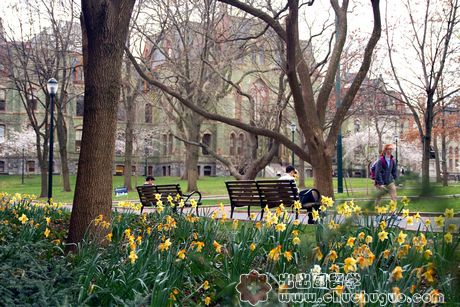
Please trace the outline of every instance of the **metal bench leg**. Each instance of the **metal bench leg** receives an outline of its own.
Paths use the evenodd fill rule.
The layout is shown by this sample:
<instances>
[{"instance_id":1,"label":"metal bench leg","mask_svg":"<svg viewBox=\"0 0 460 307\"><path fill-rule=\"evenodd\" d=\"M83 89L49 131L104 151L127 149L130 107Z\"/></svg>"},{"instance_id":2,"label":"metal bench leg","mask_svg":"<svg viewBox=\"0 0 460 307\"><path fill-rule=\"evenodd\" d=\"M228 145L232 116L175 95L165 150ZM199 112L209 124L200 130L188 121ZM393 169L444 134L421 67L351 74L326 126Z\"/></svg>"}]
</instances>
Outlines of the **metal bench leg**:
<instances>
[{"instance_id":1,"label":"metal bench leg","mask_svg":"<svg viewBox=\"0 0 460 307\"><path fill-rule=\"evenodd\" d=\"M198 207L198 206L197 204L196 211L196 215L199 216Z\"/></svg>"},{"instance_id":2,"label":"metal bench leg","mask_svg":"<svg viewBox=\"0 0 460 307\"><path fill-rule=\"evenodd\" d=\"M231 218L230 216L231 220L233 217L234 207L232 204L231 209Z\"/></svg>"},{"instance_id":3,"label":"metal bench leg","mask_svg":"<svg viewBox=\"0 0 460 307\"><path fill-rule=\"evenodd\" d=\"M250 218L250 206L248 206L248 218Z\"/></svg>"}]
</instances>

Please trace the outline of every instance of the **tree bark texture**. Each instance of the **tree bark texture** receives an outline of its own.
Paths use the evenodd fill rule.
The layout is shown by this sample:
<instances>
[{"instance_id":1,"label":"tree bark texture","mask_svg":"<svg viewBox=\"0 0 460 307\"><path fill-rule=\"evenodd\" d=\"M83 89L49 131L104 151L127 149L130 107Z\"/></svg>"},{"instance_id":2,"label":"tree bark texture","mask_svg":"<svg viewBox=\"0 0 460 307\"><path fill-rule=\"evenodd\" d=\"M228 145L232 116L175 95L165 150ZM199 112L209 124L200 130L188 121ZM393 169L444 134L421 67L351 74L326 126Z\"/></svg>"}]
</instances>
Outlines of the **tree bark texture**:
<instances>
[{"instance_id":1,"label":"tree bark texture","mask_svg":"<svg viewBox=\"0 0 460 307\"><path fill-rule=\"evenodd\" d=\"M68 159L67 150L67 130L66 123L63 116L62 111L58 110L57 115L57 136L59 144L59 151L61 163L61 174L63 182L63 190L66 192L70 192L71 190L69 175Z\"/></svg>"},{"instance_id":2,"label":"tree bark texture","mask_svg":"<svg viewBox=\"0 0 460 307\"><path fill-rule=\"evenodd\" d=\"M126 114L127 118L125 132L125 159L124 163L125 167L124 180L124 186L128 188L129 191L133 191L131 179L132 175L133 155L134 128L135 118L135 113L136 109L132 97L128 95L126 106Z\"/></svg>"},{"instance_id":3,"label":"tree bark texture","mask_svg":"<svg viewBox=\"0 0 460 307\"><path fill-rule=\"evenodd\" d=\"M187 191L190 192L194 191L198 189L197 185L197 181L199 176L198 171L198 167L199 151L202 149L192 144L186 144L186 158L187 186ZM197 122L189 121L186 123L187 129L188 139L190 142L199 143L200 141L200 137L201 121L197 119ZM198 117L198 115L194 115ZM212 140L213 142L216 140Z\"/></svg>"},{"instance_id":4,"label":"tree bark texture","mask_svg":"<svg viewBox=\"0 0 460 307\"><path fill-rule=\"evenodd\" d=\"M127 38L129 23L135 0L82 0L82 8L81 23L83 35L83 54L85 74L84 117L82 138L74 200L69 229L68 243L78 243L83 239L87 230L90 239L101 240L105 234L89 226L96 217L102 214L104 220L110 221L112 209L112 174L116 127L117 123L117 110L120 94L121 69L125 42Z\"/></svg>"}]
</instances>

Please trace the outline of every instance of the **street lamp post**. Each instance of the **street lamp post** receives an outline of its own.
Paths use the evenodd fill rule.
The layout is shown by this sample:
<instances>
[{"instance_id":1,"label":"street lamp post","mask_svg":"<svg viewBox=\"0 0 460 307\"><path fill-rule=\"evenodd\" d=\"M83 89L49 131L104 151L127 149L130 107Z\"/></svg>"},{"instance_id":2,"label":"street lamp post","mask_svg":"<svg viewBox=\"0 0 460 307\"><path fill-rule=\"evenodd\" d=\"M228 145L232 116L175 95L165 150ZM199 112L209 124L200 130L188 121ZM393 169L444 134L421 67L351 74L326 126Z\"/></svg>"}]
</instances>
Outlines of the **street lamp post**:
<instances>
[{"instance_id":1,"label":"street lamp post","mask_svg":"<svg viewBox=\"0 0 460 307\"><path fill-rule=\"evenodd\" d=\"M340 126L337 137L337 147L336 151L337 161L337 189L338 193L343 193L343 177L342 154L342 131ZM340 60L337 65L337 68L335 82L335 88L336 108L338 109L341 104L341 99L340 95L341 95L340 72ZM338 18L336 14L335 22L336 36L337 41L339 37L339 31Z\"/></svg>"},{"instance_id":2,"label":"street lamp post","mask_svg":"<svg viewBox=\"0 0 460 307\"><path fill-rule=\"evenodd\" d=\"M50 96L50 129L49 148L49 152L48 175L48 203L51 204L52 194L52 183L53 167L54 133L54 102L55 96L57 92L58 87L58 83L56 79L52 78L47 81L47 89Z\"/></svg>"},{"instance_id":3,"label":"street lamp post","mask_svg":"<svg viewBox=\"0 0 460 307\"><path fill-rule=\"evenodd\" d=\"M295 137L296 125L295 123L291 123L290 126L291 131L292 135L292 141L294 144ZM295 158L294 152L292 149L291 164L293 166L294 166Z\"/></svg>"}]
</instances>

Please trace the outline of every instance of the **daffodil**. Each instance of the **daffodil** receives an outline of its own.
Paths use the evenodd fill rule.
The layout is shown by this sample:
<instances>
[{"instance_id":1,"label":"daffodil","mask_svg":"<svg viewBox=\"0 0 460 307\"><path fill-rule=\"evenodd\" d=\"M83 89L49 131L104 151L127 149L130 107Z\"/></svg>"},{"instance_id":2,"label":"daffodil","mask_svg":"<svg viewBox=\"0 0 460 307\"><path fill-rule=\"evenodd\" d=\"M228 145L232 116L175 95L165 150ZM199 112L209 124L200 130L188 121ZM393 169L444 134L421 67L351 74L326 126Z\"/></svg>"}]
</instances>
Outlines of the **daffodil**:
<instances>
[{"instance_id":1,"label":"daffodil","mask_svg":"<svg viewBox=\"0 0 460 307\"><path fill-rule=\"evenodd\" d=\"M211 302L211 298L208 296L207 296L204 301L205 305L208 306L209 306Z\"/></svg>"},{"instance_id":2,"label":"daffodil","mask_svg":"<svg viewBox=\"0 0 460 307\"><path fill-rule=\"evenodd\" d=\"M343 294L345 287L342 285L337 285L334 289L333 287L334 292L338 294L339 296Z\"/></svg>"},{"instance_id":3,"label":"daffodil","mask_svg":"<svg viewBox=\"0 0 460 307\"><path fill-rule=\"evenodd\" d=\"M417 222L420 221L420 217L421 219L419 212L418 212L413 216Z\"/></svg>"},{"instance_id":4,"label":"daffodil","mask_svg":"<svg viewBox=\"0 0 460 307\"><path fill-rule=\"evenodd\" d=\"M312 210L312 217L313 221L317 221L319 217L319 212L317 210L313 209Z\"/></svg>"},{"instance_id":5,"label":"daffodil","mask_svg":"<svg viewBox=\"0 0 460 307\"><path fill-rule=\"evenodd\" d=\"M167 239L165 242L161 243L160 243L159 247L161 252L169 250L169 247L173 244L170 241L170 239Z\"/></svg>"},{"instance_id":6,"label":"daffodil","mask_svg":"<svg viewBox=\"0 0 460 307\"><path fill-rule=\"evenodd\" d=\"M138 258L138 257L135 251L131 251L129 257L128 257L130 260L132 264L134 264Z\"/></svg>"},{"instance_id":7,"label":"daffodil","mask_svg":"<svg viewBox=\"0 0 460 307\"><path fill-rule=\"evenodd\" d=\"M446 218L453 218L454 216L454 210L452 209L445 209L445 213L444 214Z\"/></svg>"},{"instance_id":8,"label":"daffodil","mask_svg":"<svg viewBox=\"0 0 460 307\"><path fill-rule=\"evenodd\" d=\"M356 238L354 237L349 237L347 241L347 244L346 245L352 248L353 247L354 247L355 242Z\"/></svg>"},{"instance_id":9,"label":"daffodil","mask_svg":"<svg viewBox=\"0 0 460 307\"><path fill-rule=\"evenodd\" d=\"M337 252L335 250L331 250L328 256L331 261L334 262L335 262L335 261L338 257Z\"/></svg>"},{"instance_id":10,"label":"daffodil","mask_svg":"<svg viewBox=\"0 0 460 307\"><path fill-rule=\"evenodd\" d=\"M398 243L401 245L403 244L407 236L407 234L404 234L403 231L400 231L400 232L397 239Z\"/></svg>"},{"instance_id":11,"label":"daffodil","mask_svg":"<svg viewBox=\"0 0 460 307\"><path fill-rule=\"evenodd\" d=\"M402 217L404 218L408 217L410 212L409 209L403 209L402 212Z\"/></svg>"},{"instance_id":12,"label":"daffodil","mask_svg":"<svg viewBox=\"0 0 460 307\"><path fill-rule=\"evenodd\" d=\"M388 259L390 254L390 250L386 249L388 250L383 251L383 253L382 254L385 259Z\"/></svg>"},{"instance_id":13,"label":"daffodil","mask_svg":"<svg viewBox=\"0 0 460 307\"><path fill-rule=\"evenodd\" d=\"M284 254L284 256L289 263L291 261L293 257L292 252L288 251L285 251Z\"/></svg>"},{"instance_id":14,"label":"daffodil","mask_svg":"<svg viewBox=\"0 0 460 307\"><path fill-rule=\"evenodd\" d=\"M435 222L438 227L442 227L444 226L444 222L445 220L443 216L439 216L434 218Z\"/></svg>"},{"instance_id":15,"label":"daffodil","mask_svg":"<svg viewBox=\"0 0 460 307\"><path fill-rule=\"evenodd\" d=\"M204 242L202 242L198 241L197 243L196 241L196 250L197 252L201 252L203 247L205 246Z\"/></svg>"},{"instance_id":16,"label":"daffodil","mask_svg":"<svg viewBox=\"0 0 460 307\"><path fill-rule=\"evenodd\" d=\"M403 272L401 267L400 266L396 266L392 272L391 276L392 280L397 281L401 279L402 279L403 276L402 273Z\"/></svg>"},{"instance_id":17,"label":"daffodil","mask_svg":"<svg viewBox=\"0 0 460 307\"><path fill-rule=\"evenodd\" d=\"M47 238L48 237L50 233L50 229L48 228L47 227L44 233L45 237Z\"/></svg>"},{"instance_id":18,"label":"daffodil","mask_svg":"<svg viewBox=\"0 0 460 307\"><path fill-rule=\"evenodd\" d=\"M275 229L277 232L281 232L285 230L286 229L286 225L282 223L278 223L275 227Z\"/></svg>"},{"instance_id":19,"label":"daffodil","mask_svg":"<svg viewBox=\"0 0 460 307\"><path fill-rule=\"evenodd\" d=\"M182 260L186 258L186 250L184 249L182 249L178 251L177 256L180 260Z\"/></svg>"},{"instance_id":20,"label":"daffodil","mask_svg":"<svg viewBox=\"0 0 460 307\"><path fill-rule=\"evenodd\" d=\"M232 228L233 230L237 230L238 228L238 220L236 219L234 219L232 223Z\"/></svg>"},{"instance_id":21,"label":"daffodil","mask_svg":"<svg viewBox=\"0 0 460 307\"><path fill-rule=\"evenodd\" d=\"M323 254L320 248L318 247L314 248L314 250L315 258L319 261L323 258Z\"/></svg>"},{"instance_id":22,"label":"daffodil","mask_svg":"<svg viewBox=\"0 0 460 307\"><path fill-rule=\"evenodd\" d=\"M222 247L218 242L214 240L213 245L217 253L221 253L222 251Z\"/></svg>"},{"instance_id":23,"label":"daffodil","mask_svg":"<svg viewBox=\"0 0 460 307\"><path fill-rule=\"evenodd\" d=\"M426 250L424 253L424 258L428 260L429 259L431 258L433 254L431 250Z\"/></svg>"},{"instance_id":24,"label":"daffodil","mask_svg":"<svg viewBox=\"0 0 460 307\"><path fill-rule=\"evenodd\" d=\"M449 232L445 234L444 237L445 240L447 244L451 244L452 242L453 237L451 233L450 234Z\"/></svg>"},{"instance_id":25,"label":"daffodil","mask_svg":"<svg viewBox=\"0 0 460 307\"><path fill-rule=\"evenodd\" d=\"M365 243L368 244L372 243L373 241L373 237L369 235L367 237L366 235Z\"/></svg>"},{"instance_id":26,"label":"daffodil","mask_svg":"<svg viewBox=\"0 0 460 307\"><path fill-rule=\"evenodd\" d=\"M24 224L29 220L27 216L24 214L22 214L21 217L18 218L21 223Z\"/></svg>"},{"instance_id":27,"label":"daffodil","mask_svg":"<svg viewBox=\"0 0 460 307\"><path fill-rule=\"evenodd\" d=\"M344 269L345 273L351 272L355 272L357 268L356 265L356 261L353 257L349 257L345 259L344 264Z\"/></svg>"},{"instance_id":28,"label":"daffodil","mask_svg":"<svg viewBox=\"0 0 460 307\"><path fill-rule=\"evenodd\" d=\"M113 235L111 231L110 233L105 236L105 237L108 241L112 241L112 240Z\"/></svg>"},{"instance_id":29,"label":"daffodil","mask_svg":"<svg viewBox=\"0 0 460 307\"><path fill-rule=\"evenodd\" d=\"M51 218L49 217L45 217L46 223L48 226L50 224L51 220Z\"/></svg>"},{"instance_id":30,"label":"daffodil","mask_svg":"<svg viewBox=\"0 0 460 307\"><path fill-rule=\"evenodd\" d=\"M387 232L383 230L382 231L378 233L378 236L379 240L383 242L384 241L388 239L388 232Z\"/></svg>"},{"instance_id":31,"label":"daffodil","mask_svg":"<svg viewBox=\"0 0 460 307\"><path fill-rule=\"evenodd\" d=\"M365 236L365 233L364 232L360 232L358 235L359 240L362 240L360 241L364 240Z\"/></svg>"},{"instance_id":32,"label":"daffodil","mask_svg":"<svg viewBox=\"0 0 460 307\"><path fill-rule=\"evenodd\" d=\"M292 241L293 245L299 245L301 241L299 237L294 237Z\"/></svg>"},{"instance_id":33,"label":"daffodil","mask_svg":"<svg viewBox=\"0 0 460 307\"><path fill-rule=\"evenodd\" d=\"M406 206L408 205L410 201L408 197L407 196L403 196L401 200L402 204Z\"/></svg>"},{"instance_id":34,"label":"daffodil","mask_svg":"<svg viewBox=\"0 0 460 307\"><path fill-rule=\"evenodd\" d=\"M203 284L203 288L204 290L208 290L210 288L208 280L205 280Z\"/></svg>"},{"instance_id":35,"label":"daffodil","mask_svg":"<svg viewBox=\"0 0 460 307\"><path fill-rule=\"evenodd\" d=\"M414 217L413 216L409 216L408 218L407 216L407 225L413 225L414 223Z\"/></svg>"},{"instance_id":36,"label":"daffodil","mask_svg":"<svg viewBox=\"0 0 460 307\"><path fill-rule=\"evenodd\" d=\"M268 257L269 260L274 262L278 261L280 256L281 250L281 245L278 245L278 246L274 248L269 252Z\"/></svg>"},{"instance_id":37,"label":"daffodil","mask_svg":"<svg viewBox=\"0 0 460 307\"><path fill-rule=\"evenodd\" d=\"M251 243L250 246L250 250L253 251L255 250L256 246L254 243Z\"/></svg>"},{"instance_id":38,"label":"daffodil","mask_svg":"<svg viewBox=\"0 0 460 307\"><path fill-rule=\"evenodd\" d=\"M447 228L447 231L451 233L455 233L457 229L457 226L454 224L449 224Z\"/></svg>"}]
</instances>

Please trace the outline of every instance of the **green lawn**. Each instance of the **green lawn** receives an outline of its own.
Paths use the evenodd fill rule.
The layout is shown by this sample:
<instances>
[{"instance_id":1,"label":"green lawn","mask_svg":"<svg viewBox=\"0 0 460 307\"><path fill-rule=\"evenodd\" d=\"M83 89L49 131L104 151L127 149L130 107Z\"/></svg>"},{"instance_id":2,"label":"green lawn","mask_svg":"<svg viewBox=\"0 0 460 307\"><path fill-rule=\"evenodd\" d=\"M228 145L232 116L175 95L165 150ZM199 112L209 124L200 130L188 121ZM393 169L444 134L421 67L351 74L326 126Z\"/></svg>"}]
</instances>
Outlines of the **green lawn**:
<instances>
[{"instance_id":1,"label":"green lawn","mask_svg":"<svg viewBox=\"0 0 460 307\"><path fill-rule=\"evenodd\" d=\"M0 178L0 192L39 194L40 190L40 176L25 176L25 184L21 185L21 176L6 176L2 175ZM375 190L370 180L366 178L345 178L344 193L336 193L335 197L339 200L346 198L373 198L375 194ZM432 212L438 212L443 211L445 207L454 208L460 212L460 199L446 199L434 198L432 199L421 199L413 202L413 210ZM204 196L215 195L227 195L225 181L234 180L234 177L201 177L198 183L199 190ZM71 203L73 198L73 192L62 192L62 181L60 176L54 176L53 181L54 185L53 198L59 202ZM418 196L421 191L416 181L404 181L398 191L398 195ZM434 185L428 195L460 194L460 184L444 187L438 185ZM156 184L179 183L184 191L187 185L186 181L182 180L178 177L157 177ZM114 197L113 200L138 200L138 196L136 191L132 191L126 196ZM221 202L225 204L229 203L228 199L221 200L203 200L204 205L216 205ZM123 187L123 177L119 176L113 176L113 187ZM312 186L313 182L311 177L306 180L306 187ZM76 178L74 175L70 177L72 187L74 187ZM137 177L137 184L143 184L143 177ZM136 185L136 178L133 176L133 185ZM334 179L334 187L338 182Z\"/></svg>"}]
</instances>

